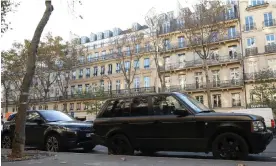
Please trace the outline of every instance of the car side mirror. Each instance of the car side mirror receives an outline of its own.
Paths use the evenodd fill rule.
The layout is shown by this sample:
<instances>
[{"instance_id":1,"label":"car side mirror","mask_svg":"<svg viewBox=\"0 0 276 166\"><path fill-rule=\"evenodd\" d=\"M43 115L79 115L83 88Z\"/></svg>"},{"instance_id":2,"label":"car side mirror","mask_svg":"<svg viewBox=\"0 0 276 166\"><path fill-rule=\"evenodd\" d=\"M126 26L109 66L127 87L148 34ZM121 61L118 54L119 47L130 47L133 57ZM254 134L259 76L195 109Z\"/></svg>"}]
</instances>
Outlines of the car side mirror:
<instances>
[{"instance_id":1,"label":"car side mirror","mask_svg":"<svg viewBox=\"0 0 276 166\"><path fill-rule=\"evenodd\" d=\"M175 110L174 113L176 115L179 117L181 117L189 115L189 112L186 110Z\"/></svg>"}]
</instances>

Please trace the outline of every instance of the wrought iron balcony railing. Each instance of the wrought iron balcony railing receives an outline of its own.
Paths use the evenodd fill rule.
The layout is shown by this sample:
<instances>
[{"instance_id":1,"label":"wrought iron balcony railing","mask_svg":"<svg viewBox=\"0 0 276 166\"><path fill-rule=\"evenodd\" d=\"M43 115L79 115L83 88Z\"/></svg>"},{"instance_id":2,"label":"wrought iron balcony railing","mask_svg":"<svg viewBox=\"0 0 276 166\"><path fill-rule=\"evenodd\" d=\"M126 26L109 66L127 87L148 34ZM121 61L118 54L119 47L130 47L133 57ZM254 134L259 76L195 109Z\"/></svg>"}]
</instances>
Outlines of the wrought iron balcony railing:
<instances>
[{"instance_id":1,"label":"wrought iron balcony railing","mask_svg":"<svg viewBox=\"0 0 276 166\"><path fill-rule=\"evenodd\" d=\"M245 80L256 80L269 79L276 78L276 71L270 70L266 71L265 71L250 73L245 73Z\"/></svg>"},{"instance_id":2,"label":"wrought iron balcony railing","mask_svg":"<svg viewBox=\"0 0 276 166\"><path fill-rule=\"evenodd\" d=\"M196 82L192 84L175 85L169 86L167 86L165 91L170 92L175 92L188 91L192 91L205 90L207 87L207 83L200 83ZM209 88L212 89L229 88L240 87L244 85L244 83L242 79L234 79L230 80L222 80L214 82L210 82L208 85Z\"/></svg>"},{"instance_id":3,"label":"wrought iron balcony railing","mask_svg":"<svg viewBox=\"0 0 276 166\"><path fill-rule=\"evenodd\" d=\"M253 56L258 54L258 48L257 47L254 47L250 48L246 48L245 51L245 56Z\"/></svg>"},{"instance_id":4,"label":"wrought iron balcony railing","mask_svg":"<svg viewBox=\"0 0 276 166\"><path fill-rule=\"evenodd\" d=\"M268 53L275 53L276 51L276 44L269 44L271 45L266 45L265 48L265 52Z\"/></svg>"},{"instance_id":5,"label":"wrought iron balcony railing","mask_svg":"<svg viewBox=\"0 0 276 166\"><path fill-rule=\"evenodd\" d=\"M161 72L162 71L179 70L187 68L196 67L202 66L203 64L203 60L199 59L196 60L180 62L175 63L165 64L165 66L160 67ZM225 63L240 61L242 57L241 58L241 54L231 54L233 55L223 56L214 56L208 59L207 62L208 65L215 65Z\"/></svg>"}]
</instances>

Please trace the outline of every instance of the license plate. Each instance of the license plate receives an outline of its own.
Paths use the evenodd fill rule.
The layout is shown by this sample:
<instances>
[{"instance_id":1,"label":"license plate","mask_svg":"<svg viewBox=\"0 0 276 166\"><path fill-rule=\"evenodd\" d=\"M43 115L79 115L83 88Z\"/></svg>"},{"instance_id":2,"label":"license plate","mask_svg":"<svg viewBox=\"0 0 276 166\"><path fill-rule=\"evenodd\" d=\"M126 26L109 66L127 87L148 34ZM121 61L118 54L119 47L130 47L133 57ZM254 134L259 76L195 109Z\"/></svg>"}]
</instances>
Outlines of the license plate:
<instances>
[{"instance_id":1,"label":"license plate","mask_svg":"<svg viewBox=\"0 0 276 166\"><path fill-rule=\"evenodd\" d=\"M87 132L86 137L91 137L92 135L92 133L88 133Z\"/></svg>"}]
</instances>

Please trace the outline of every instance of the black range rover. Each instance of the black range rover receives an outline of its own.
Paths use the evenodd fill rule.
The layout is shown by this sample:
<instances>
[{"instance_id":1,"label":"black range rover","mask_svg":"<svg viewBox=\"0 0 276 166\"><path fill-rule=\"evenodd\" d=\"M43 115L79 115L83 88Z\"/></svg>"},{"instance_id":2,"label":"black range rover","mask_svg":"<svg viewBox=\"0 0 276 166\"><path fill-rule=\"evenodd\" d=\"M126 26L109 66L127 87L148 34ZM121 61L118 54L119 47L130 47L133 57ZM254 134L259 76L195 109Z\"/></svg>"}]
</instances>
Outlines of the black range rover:
<instances>
[{"instance_id":1,"label":"black range rover","mask_svg":"<svg viewBox=\"0 0 276 166\"><path fill-rule=\"evenodd\" d=\"M85 151L89 151L93 149L95 145L92 139L93 133L92 123L88 123L76 120L70 116L62 112L54 110L40 110L36 111L27 111L26 123L25 134L25 141L26 145L36 147L50 151L61 151L66 150L71 148L82 147ZM15 114L10 120L4 124L3 128L1 143L1 148L11 148L12 144L13 135L15 127Z\"/></svg>"},{"instance_id":2,"label":"black range rover","mask_svg":"<svg viewBox=\"0 0 276 166\"><path fill-rule=\"evenodd\" d=\"M198 152L212 152L215 158L230 159L244 159L250 154L262 153L273 138L272 133L267 130L263 118L259 116L245 114L223 113L218 113L211 110L190 96L182 93L172 92L174 93L168 93L150 94L138 96L112 99L106 101L102 108L101 112L97 116L94 122L93 128L95 129L95 133L101 140L101 144L108 147L109 154L132 155L136 150L146 154L151 154L160 151L175 151Z\"/></svg>"}]
</instances>

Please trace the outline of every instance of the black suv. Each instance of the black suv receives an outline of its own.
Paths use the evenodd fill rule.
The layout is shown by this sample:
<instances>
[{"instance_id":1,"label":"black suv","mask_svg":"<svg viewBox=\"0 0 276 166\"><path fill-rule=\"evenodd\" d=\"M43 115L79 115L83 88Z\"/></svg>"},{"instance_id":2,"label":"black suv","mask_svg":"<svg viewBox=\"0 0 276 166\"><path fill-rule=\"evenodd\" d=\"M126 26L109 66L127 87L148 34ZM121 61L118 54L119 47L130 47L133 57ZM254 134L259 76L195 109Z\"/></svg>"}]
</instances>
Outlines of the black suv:
<instances>
[{"instance_id":1,"label":"black suv","mask_svg":"<svg viewBox=\"0 0 276 166\"><path fill-rule=\"evenodd\" d=\"M167 93L151 94L107 100L102 109L95 119L93 127L97 136L102 140L99 144L107 146L110 154L133 155L135 150L140 151L147 154L151 154L158 151L175 151L198 152L212 152L215 158L230 159L245 159L249 154L256 153L260 153L264 151L273 138L272 133L267 130L263 118L259 116L245 114L225 113L218 113L211 110L190 96L182 93L172 92L174 93Z\"/></svg>"},{"instance_id":2,"label":"black suv","mask_svg":"<svg viewBox=\"0 0 276 166\"><path fill-rule=\"evenodd\" d=\"M93 133L92 123L88 123L75 120L70 116L62 112L54 110L39 110L37 111L27 111L25 134L25 141L26 145L31 146L39 147L48 151L59 151L66 150L70 148L83 147L86 152L92 150L95 146L92 139ZM14 114L13 118L10 119L10 121L6 122L3 127L3 131L1 135L1 148L11 148L12 144L13 135L15 127L15 119L16 114Z\"/></svg>"}]
</instances>

